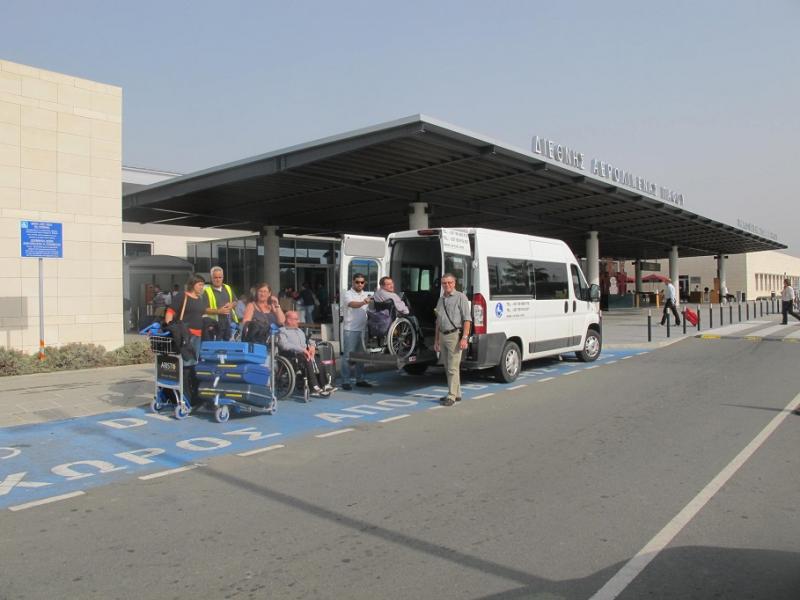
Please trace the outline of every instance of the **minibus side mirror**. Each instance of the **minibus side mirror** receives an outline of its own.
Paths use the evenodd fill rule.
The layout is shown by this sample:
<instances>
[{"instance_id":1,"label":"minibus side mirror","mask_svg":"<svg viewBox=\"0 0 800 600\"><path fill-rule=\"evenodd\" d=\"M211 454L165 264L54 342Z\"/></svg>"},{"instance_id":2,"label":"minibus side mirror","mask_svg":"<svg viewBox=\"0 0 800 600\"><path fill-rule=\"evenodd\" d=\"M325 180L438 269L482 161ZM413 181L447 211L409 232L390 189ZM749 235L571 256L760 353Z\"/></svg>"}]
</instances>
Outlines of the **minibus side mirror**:
<instances>
[{"instance_id":1,"label":"minibus side mirror","mask_svg":"<svg viewBox=\"0 0 800 600\"><path fill-rule=\"evenodd\" d=\"M600 301L601 295L599 286L596 284L592 284L589 288L589 300L595 302Z\"/></svg>"}]
</instances>

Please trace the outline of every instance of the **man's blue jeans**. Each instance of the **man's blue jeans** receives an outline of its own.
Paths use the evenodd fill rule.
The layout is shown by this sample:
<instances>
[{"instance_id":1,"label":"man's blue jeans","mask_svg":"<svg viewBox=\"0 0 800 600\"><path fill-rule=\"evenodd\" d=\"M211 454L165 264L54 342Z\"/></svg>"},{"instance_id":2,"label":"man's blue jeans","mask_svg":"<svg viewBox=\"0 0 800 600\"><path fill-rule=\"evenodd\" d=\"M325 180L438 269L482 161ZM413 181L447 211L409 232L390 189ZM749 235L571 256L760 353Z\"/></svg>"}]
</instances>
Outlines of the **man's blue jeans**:
<instances>
[{"instance_id":1,"label":"man's blue jeans","mask_svg":"<svg viewBox=\"0 0 800 600\"><path fill-rule=\"evenodd\" d=\"M362 331L352 331L344 330L342 344L343 357L342 368L342 379L343 383L349 383L351 380L351 371L349 361L349 354L352 352L366 352L362 342ZM363 368L363 363L355 363L355 375L356 381L362 381L364 377Z\"/></svg>"}]
</instances>

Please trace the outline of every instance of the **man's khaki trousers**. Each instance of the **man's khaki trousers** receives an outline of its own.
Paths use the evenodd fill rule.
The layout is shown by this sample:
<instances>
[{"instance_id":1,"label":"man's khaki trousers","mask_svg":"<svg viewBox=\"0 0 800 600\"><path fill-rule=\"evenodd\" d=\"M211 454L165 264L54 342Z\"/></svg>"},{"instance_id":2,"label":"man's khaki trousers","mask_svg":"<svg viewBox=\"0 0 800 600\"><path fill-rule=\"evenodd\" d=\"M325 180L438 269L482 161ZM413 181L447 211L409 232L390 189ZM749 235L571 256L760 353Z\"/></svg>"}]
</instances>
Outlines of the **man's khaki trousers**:
<instances>
[{"instance_id":1,"label":"man's khaki trousers","mask_svg":"<svg viewBox=\"0 0 800 600\"><path fill-rule=\"evenodd\" d=\"M439 338L442 363L445 368L448 384L448 397L453 399L461 397L460 379L460 367L462 351L459 346L460 338L460 331L455 331L448 334L440 334Z\"/></svg>"}]
</instances>

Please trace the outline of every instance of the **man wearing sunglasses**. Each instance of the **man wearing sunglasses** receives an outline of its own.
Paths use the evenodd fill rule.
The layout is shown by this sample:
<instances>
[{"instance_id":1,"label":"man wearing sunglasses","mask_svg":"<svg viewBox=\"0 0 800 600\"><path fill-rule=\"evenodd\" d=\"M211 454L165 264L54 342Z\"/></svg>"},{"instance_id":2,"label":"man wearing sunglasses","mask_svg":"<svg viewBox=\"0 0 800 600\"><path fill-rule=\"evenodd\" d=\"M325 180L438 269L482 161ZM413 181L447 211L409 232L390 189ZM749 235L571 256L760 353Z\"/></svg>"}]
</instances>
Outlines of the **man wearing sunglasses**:
<instances>
[{"instance_id":1,"label":"man wearing sunglasses","mask_svg":"<svg viewBox=\"0 0 800 600\"><path fill-rule=\"evenodd\" d=\"M352 287L345 293L343 301L344 313L342 348L343 353L342 372L342 390L352 390L351 377L351 366L349 360L350 353L359 351L365 352L362 341L362 333L367 325L367 309L370 299L364 289L366 282L366 277L360 273L355 273L352 279ZM372 387L372 385L364 379L363 363L355 363L355 385L359 387Z\"/></svg>"}]
</instances>

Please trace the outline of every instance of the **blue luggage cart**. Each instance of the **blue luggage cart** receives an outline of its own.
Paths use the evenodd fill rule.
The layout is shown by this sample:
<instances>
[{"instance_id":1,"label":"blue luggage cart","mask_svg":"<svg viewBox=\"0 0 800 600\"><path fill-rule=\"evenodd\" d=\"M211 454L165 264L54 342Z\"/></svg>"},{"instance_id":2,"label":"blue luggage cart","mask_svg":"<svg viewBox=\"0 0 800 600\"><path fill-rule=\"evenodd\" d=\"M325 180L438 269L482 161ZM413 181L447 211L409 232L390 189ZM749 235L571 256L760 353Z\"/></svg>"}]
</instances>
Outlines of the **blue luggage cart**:
<instances>
[{"instance_id":1,"label":"blue luggage cart","mask_svg":"<svg viewBox=\"0 0 800 600\"><path fill-rule=\"evenodd\" d=\"M266 345L241 342L219 342L215 341L201 343L200 355L201 361L195 369L200 381L199 396L213 403L215 420L220 423L227 422L231 413L259 413L274 414L277 409L277 400L275 390L275 355ZM270 345L274 347L275 330L273 329L270 339Z\"/></svg>"}]
</instances>

